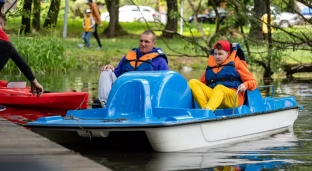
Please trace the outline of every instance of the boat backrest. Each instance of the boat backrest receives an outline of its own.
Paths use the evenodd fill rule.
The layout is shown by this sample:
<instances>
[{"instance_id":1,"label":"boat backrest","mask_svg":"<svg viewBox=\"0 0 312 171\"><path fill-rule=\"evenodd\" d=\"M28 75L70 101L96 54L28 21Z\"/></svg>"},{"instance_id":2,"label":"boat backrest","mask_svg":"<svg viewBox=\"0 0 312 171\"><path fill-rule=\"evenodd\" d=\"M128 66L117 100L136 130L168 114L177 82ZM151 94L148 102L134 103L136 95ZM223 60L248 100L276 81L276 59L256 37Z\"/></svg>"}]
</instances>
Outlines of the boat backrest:
<instances>
[{"instance_id":1,"label":"boat backrest","mask_svg":"<svg viewBox=\"0 0 312 171\"><path fill-rule=\"evenodd\" d=\"M26 88L26 82L8 82L6 86L8 88Z\"/></svg>"},{"instance_id":2,"label":"boat backrest","mask_svg":"<svg viewBox=\"0 0 312 171\"><path fill-rule=\"evenodd\" d=\"M265 111L266 109L265 104L264 106L263 98L258 88L254 89L256 90L251 91L247 90L245 94L245 98L244 105L248 106L250 109L252 113L261 112Z\"/></svg>"},{"instance_id":3,"label":"boat backrest","mask_svg":"<svg viewBox=\"0 0 312 171\"><path fill-rule=\"evenodd\" d=\"M172 71L138 71L134 72L128 72L122 75L117 79L112 88L110 92L106 106L108 110L108 117L118 117L112 115L120 115L124 116L130 114L137 117L150 117L151 113L150 110L157 107L160 108L193 108L192 95L191 91L189 87L186 79L180 74L176 72Z\"/></svg>"}]
</instances>

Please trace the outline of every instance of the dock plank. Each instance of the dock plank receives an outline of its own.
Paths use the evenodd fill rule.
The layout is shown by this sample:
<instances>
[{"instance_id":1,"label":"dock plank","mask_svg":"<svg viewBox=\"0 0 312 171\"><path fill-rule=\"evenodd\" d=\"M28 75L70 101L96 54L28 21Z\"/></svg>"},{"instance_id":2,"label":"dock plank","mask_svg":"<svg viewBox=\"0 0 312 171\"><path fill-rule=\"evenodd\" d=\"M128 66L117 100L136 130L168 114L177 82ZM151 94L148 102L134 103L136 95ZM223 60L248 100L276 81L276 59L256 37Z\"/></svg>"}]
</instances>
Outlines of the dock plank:
<instances>
[{"instance_id":1,"label":"dock plank","mask_svg":"<svg viewBox=\"0 0 312 171\"><path fill-rule=\"evenodd\" d=\"M31 170L33 171L38 170L43 170L48 171L52 170L69 171L75 170L76 171L84 170L93 171L99 171L97 170L105 171L112 170L110 169L76 153L33 132L0 117L0 162L1 170L11 170L15 171L20 170L26 171Z\"/></svg>"}]
</instances>

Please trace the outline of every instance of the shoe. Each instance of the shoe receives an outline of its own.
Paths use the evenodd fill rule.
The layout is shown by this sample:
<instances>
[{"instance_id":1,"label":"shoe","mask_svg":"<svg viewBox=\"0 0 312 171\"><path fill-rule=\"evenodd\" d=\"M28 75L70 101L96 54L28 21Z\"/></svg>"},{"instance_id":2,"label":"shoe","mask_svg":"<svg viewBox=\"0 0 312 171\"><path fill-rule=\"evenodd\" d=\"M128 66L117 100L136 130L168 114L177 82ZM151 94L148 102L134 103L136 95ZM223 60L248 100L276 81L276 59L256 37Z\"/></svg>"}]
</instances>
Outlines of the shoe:
<instances>
[{"instance_id":1,"label":"shoe","mask_svg":"<svg viewBox=\"0 0 312 171\"><path fill-rule=\"evenodd\" d=\"M95 108L105 108L106 107L106 103L101 101L97 98L93 101L92 106L93 110Z\"/></svg>"},{"instance_id":2,"label":"shoe","mask_svg":"<svg viewBox=\"0 0 312 171\"><path fill-rule=\"evenodd\" d=\"M2 111L6 110L6 106L0 105L0 111Z\"/></svg>"},{"instance_id":3,"label":"shoe","mask_svg":"<svg viewBox=\"0 0 312 171\"><path fill-rule=\"evenodd\" d=\"M83 48L85 47L85 44L78 44L78 47Z\"/></svg>"},{"instance_id":4,"label":"shoe","mask_svg":"<svg viewBox=\"0 0 312 171\"><path fill-rule=\"evenodd\" d=\"M97 49L102 49L104 47L99 47L101 46L97 47Z\"/></svg>"}]
</instances>

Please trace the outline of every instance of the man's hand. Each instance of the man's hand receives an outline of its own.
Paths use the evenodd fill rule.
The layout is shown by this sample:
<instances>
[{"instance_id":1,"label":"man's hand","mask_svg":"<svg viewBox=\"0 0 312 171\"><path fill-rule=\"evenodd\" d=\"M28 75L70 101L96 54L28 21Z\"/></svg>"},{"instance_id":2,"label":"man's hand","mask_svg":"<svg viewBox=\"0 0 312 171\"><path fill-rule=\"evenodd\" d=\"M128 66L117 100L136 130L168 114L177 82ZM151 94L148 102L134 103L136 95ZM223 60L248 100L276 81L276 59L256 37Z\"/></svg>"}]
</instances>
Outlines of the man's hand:
<instances>
[{"instance_id":1,"label":"man's hand","mask_svg":"<svg viewBox=\"0 0 312 171\"><path fill-rule=\"evenodd\" d=\"M241 92L242 93L246 91L246 85L245 87L244 83L240 84L240 86L238 88L239 92Z\"/></svg>"},{"instance_id":2,"label":"man's hand","mask_svg":"<svg viewBox=\"0 0 312 171\"><path fill-rule=\"evenodd\" d=\"M103 26L102 22L100 22L100 26Z\"/></svg>"},{"instance_id":3,"label":"man's hand","mask_svg":"<svg viewBox=\"0 0 312 171\"><path fill-rule=\"evenodd\" d=\"M101 70L102 71L110 69L111 69L113 72L115 68L111 65L109 64L104 66L103 66Z\"/></svg>"},{"instance_id":4,"label":"man's hand","mask_svg":"<svg viewBox=\"0 0 312 171\"><path fill-rule=\"evenodd\" d=\"M38 82L36 79L32 81L31 84L31 91L33 95L35 94L38 96L36 97L40 97L43 93L43 91L44 91L42 86L38 83Z\"/></svg>"}]
</instances>

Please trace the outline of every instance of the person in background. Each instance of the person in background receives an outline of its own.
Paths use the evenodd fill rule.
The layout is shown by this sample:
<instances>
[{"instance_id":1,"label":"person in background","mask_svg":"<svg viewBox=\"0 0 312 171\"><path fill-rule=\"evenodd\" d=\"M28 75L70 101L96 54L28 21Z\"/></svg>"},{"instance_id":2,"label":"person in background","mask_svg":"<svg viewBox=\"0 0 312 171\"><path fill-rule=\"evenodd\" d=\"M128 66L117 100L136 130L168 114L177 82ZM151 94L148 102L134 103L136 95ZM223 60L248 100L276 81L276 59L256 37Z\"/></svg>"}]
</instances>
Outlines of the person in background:
<instances>
[{"instance_id":1,"label":"person in background","mask_svg":"<svg viewBox=\"0 0 312 171\"><path fill-rule=\"evenodd\" d=\"M237 52L238 49L232 50L230 42L224 40L220 40L214 44L214 50L210 54L208 58L208 62L206 70L201 77L200 80L195 79L191 79L188 83L192 92L194 98L198 105L203 109L212 110L213 112L218 108L233 108L235 104L235 106L240 106L244 104L244 92L247 90L253 90L257 88L257 83L255 79L248 69L247 65L245 61L240 59ZM236 96L236 92L238 93Z\"/></svg>"},{"instance_id":2,"label":"person in background","mask_svg":"<svg viewBox=\"0 0 312 171\"><path fill-rule=\"evenodd\" d=\"M268 16L266 12L261 18L262 24L262 31L263 39L264 41L267 37L268 33ZM269 28L271 29L271 33L275 32L274 31L273 26L272 28L273 22L273 15L271 15L270 20L270 26Z\"/></svg>"},{"instance_id":3,"label":"person in background","mask_svg":"<svg viewBox=\"0 0 312 171\"><path fill-rule=\"evenodd\" d=\"M92 16L91 15L91 10L89 9L87 9L85 13L85 15L84 20L82 25L84 30L82 37L83 41L84 39L85 44L79 44L78 46L82 48L82 47L87 46L89 49L91 45L90 43L90 39L92 34L94 30L95 24L95 22Z\"/></svg>"},{"instance_id":4,"label":"person in background","mask_svg":"<svg viewBox=\"0 0 312 171\"><path fill-rule=\"evenodd\" d=\"M93 19L94 19L96 24L95 25L94 32L93 34L97 41L98 45L98 49L101 49L102 47L102 46L97 30L98 32L97 27L98 25L102 26L102 22L100 16L100 14L97 4L95 3L91 0L87 0L87 2L91 10L91 12Z\"/></svg>"},{"instance_id":5,"label":"person in background","mask_svg":"<svg viewBox=\"0 0 312 171\"><path fill-rule=\"evenodd\" d=\"M134 48L125 55L120 61L117 67L115 69L112 65L108 64L102 67L99 81L98 86L98 99L95 99L92 105L93 108L105 107L109 94L111 90L112 86L118 77L124 73L131 71L152 71L165 70L169 70L168 61L167 56L162 52L161 48L155 48L156 42L156 36L154 32L150 30L146 30L140 35L139 44L139 48Z\"/></svg>"},{"instance_id":6,"label":"person in background","mask_svg":"<svg viewBox=\"0 0 312 171\"><path fill-rule=\"evenodd\" d=\"M34 75L31 69L28 65L24 58L19 54L13 45L10 41L7 35L4 31L4 28L6 23L6 19L5 14L4 14L1 9L0 16L0 71L2 70L10 58L13 60L13 61L30 82L31 83L31 87L32 93L37 95L37 97L40 97L44 91L42 87L34 76ZM2 4L1 0L0 1L0 6L2 9L4 2Z\"/></svg>"}]
</instances>

